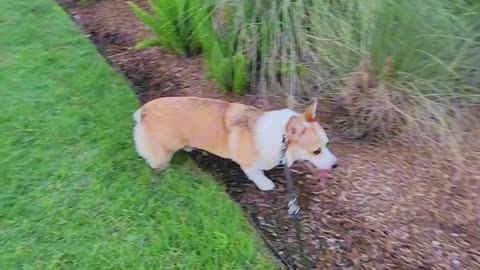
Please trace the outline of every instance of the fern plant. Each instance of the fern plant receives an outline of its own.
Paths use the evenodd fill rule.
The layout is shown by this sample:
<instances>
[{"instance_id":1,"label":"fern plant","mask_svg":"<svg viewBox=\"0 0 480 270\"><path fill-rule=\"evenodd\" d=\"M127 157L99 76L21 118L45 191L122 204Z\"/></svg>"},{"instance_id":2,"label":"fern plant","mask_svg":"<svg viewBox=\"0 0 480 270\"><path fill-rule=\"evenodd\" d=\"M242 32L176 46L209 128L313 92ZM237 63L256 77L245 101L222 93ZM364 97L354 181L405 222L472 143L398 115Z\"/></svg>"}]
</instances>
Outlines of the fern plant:
<instances>
[{"instance_id":1,"label":"fern plant","mask_svg":"<svg viewBox=\"0 0 480 270\"><path fill-rule=\"evenodd\" d=\"M225 14L225 9L219 9L217 5L215 10L207 15L201 12L197 13L195 17L197 27L195 33L199 41L206 58L206 63L209 77L214 80L220 85L224 92L233 92L236 94L243 94L248 84L249 72L248 66L249 62L245 54L238 45L238 36L235 36L235 31L233 27L232 14ZM215 19L219 20L219 17L222 17L226 20L219 24ZM217 15L221 13L224 15ZM204 11L209 9L203 9Z\"/></svg>"},{"instance_id":2,"label":"fern plant","mask_svg":"<svg viewBox=\"0 0 480 270\"><path fill-rule=\"evenodd\" d=\"M136 47L140 49L149 47L158 46L165 48L181 56L191 56L200 53L201 49L200 43L194 34L196 26L194 17L198 13L209 14L203 10L211 6L210 1L194 0L155 0L150 3L150 10L152 14L148 13L130 1L129 5L141 21L149 27L156 36L152 39L146 40L139 43Z\"/></svg>"},{"instance_id":3,"label":"fern plant","mask_svg":"<svg viewBox=\"0 0 480 270\"><path fill-rule=\"evenodd\" d=\"M219 41L214 39L209 42L209 47L205 47L206 60L209 77L217 82L225 92L230 92L232 91L236 94L244 94L248 81L248 62L246 56L240 52L232 55L224 49L222 49Z\"/></svg>"}]
</instances>

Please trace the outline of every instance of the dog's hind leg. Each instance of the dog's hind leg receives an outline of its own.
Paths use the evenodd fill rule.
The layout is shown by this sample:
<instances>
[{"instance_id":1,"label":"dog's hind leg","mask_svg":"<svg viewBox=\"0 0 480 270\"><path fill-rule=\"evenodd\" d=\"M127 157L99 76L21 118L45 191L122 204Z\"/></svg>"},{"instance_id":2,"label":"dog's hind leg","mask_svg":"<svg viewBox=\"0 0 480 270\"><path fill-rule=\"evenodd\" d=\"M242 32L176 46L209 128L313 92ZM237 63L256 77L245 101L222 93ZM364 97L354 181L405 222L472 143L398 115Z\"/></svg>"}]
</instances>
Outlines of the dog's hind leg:
<instances>
[{"instance_id":1,"label":"dog's hind leg","mask_svg":"<svg viewBox=\"0 0 480 270\"><path fill-rule=\"evenodd\" d=\"M148 134L144 132L143 126L138 122L134 129L134 139L137 152L140 156L144 158L151 168L160 171L166 168L169 164L172 158L175 151L173 151L161 145L161 142L155 142L155 139L149 138ZM155 143L151 143L152 140Z\"/></svg>"},{"instance_id":2,"label":"dog's hind leg","mask_svg":"<svg viewBox=\"0 0 480 270\"><path fill-rule=\"evenodd\" d=\"M158 172L162 171L170 165L170 162L173 156L174 152L161 147L162 146L157 146L159 147L155 147L153 151L147 160L151 168Z\"/></svg>"}]
</instances>

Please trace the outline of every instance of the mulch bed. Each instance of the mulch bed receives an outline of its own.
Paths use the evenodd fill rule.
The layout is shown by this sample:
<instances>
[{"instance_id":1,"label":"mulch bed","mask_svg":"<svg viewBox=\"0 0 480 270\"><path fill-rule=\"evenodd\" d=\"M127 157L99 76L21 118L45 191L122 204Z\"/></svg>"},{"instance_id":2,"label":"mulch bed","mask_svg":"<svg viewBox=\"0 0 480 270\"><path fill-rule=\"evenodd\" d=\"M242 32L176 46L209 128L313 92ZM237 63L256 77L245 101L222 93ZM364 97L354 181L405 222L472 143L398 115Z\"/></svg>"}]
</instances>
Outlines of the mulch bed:
<instances>
[{"instance_id":1,"label":"mulch bed","mask_svg":"<svg viewBox=\"0 0 480 270\"><path fill-rule=\"evenodd\" d=\"M321 182L300 167L293 170L300 200L307 264L316 269L480 269L480 198L478 185L466 187L450 179L455 171L447 166L432 164L429 158L397 146L385 147L339 139L334 130L328 130L332 140L332 151L340 158L341 166L329 181ZM280 108L283 104L283 97L262 97L251 94L241 97L222 95L217 85L206 78L201 57L180 58L158 48L137 51L133 48L137 42L151 35L130 10L125 1L115 0L93 1L90 5L81 6L72 0L58 0L106 59L129 80L140 101L144 103L159 97L192 95L238 101L269 109ZM235 163L209 155L193 152L191 156L199 166L225 185L226 191L243 209L266 243L287 269L305 269L305 262L301 259L293 225L286 213L286 200L285 181L280 168L267 173L276 182L276 190L269 192L259 191L243 174ZM478 183L478 169L472 159L471 172L465 176L475 178L468 183ZM332 119L335 112L324 110L321 114L322 119ZM139 6L146 7L146 0L134 0Z\"/></svg>"}]
</instances>

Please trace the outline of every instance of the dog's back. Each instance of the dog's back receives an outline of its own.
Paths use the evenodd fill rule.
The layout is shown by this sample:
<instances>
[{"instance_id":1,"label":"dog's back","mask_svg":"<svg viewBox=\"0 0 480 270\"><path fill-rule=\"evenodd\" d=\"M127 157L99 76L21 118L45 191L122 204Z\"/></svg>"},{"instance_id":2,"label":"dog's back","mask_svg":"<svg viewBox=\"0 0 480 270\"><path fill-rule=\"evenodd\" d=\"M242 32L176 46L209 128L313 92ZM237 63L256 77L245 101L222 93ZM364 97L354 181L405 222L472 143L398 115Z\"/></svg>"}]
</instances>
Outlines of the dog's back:
<instances>
[{"instance_id":1,"label":"dog's back","mask_svg":"<svg viewBox=\"0 0 480 270\"><path fill-rule=\"evenodd\" d=\"M177 150L197 148L221 157L231 159L239 165L248 177L262 190L270 190L274 188L273 182L265 176L263 171L276 167L281 159L286 159L289 166L297 160L307 160L319 169L329 170L337 167L337 158L327 149L328 138L319 123L315 121L316 101L302 114L289 109L278 110L265 112L249 106L237 103L230 103L219 100L190 97L169 97L154 100L146 104L134 114L136 125L134 129L134 137L137 151L149 164L153 169L163 169L168 165L173 155Z\"/></svg>"},{"instance_id":2,"label":"dog's back","mask_svg":"<svg viewBox=\"0 0 480 270\"><path fill-rule=\"evenodd\" d=\"M152 167L161 162L166 158L155 158L157 152L174 152L186 146L202 149L224 158L231 158L229 146L229 133L231 127L245 124L246 119L243 115L253 108L245 105L234 103L230 103L220 100L192 97L167 97L154 100L146 104L133 115L136 122L135 132L134 136L138 153L144 157Z\"/></svg>"}]
</instances>

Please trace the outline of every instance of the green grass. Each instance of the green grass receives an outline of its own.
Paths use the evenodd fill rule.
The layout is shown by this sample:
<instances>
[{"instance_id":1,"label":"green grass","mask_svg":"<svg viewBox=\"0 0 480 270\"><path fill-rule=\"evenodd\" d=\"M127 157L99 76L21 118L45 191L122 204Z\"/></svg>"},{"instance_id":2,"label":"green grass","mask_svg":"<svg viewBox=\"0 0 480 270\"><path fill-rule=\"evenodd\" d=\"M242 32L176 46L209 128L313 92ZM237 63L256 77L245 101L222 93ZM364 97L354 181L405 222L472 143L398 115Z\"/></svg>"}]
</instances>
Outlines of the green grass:
<instances>
[{"instance_id":1,"label":"green grass","mask_svg":"<svg viewBox=\"0 0 480 270\"><path fill-rule=\"evenodd\" d=\"M18 1L0 0L0 128L0 269L249 269L274 269L274 264L235 204L229 200L221 188L187 162L176 166L161 174L153 173L134 151L131 133L132 124L131 114L138 107L138 103L124 80L109 67L59 7L52 0Z\"/></svg>"}]
</instances>

